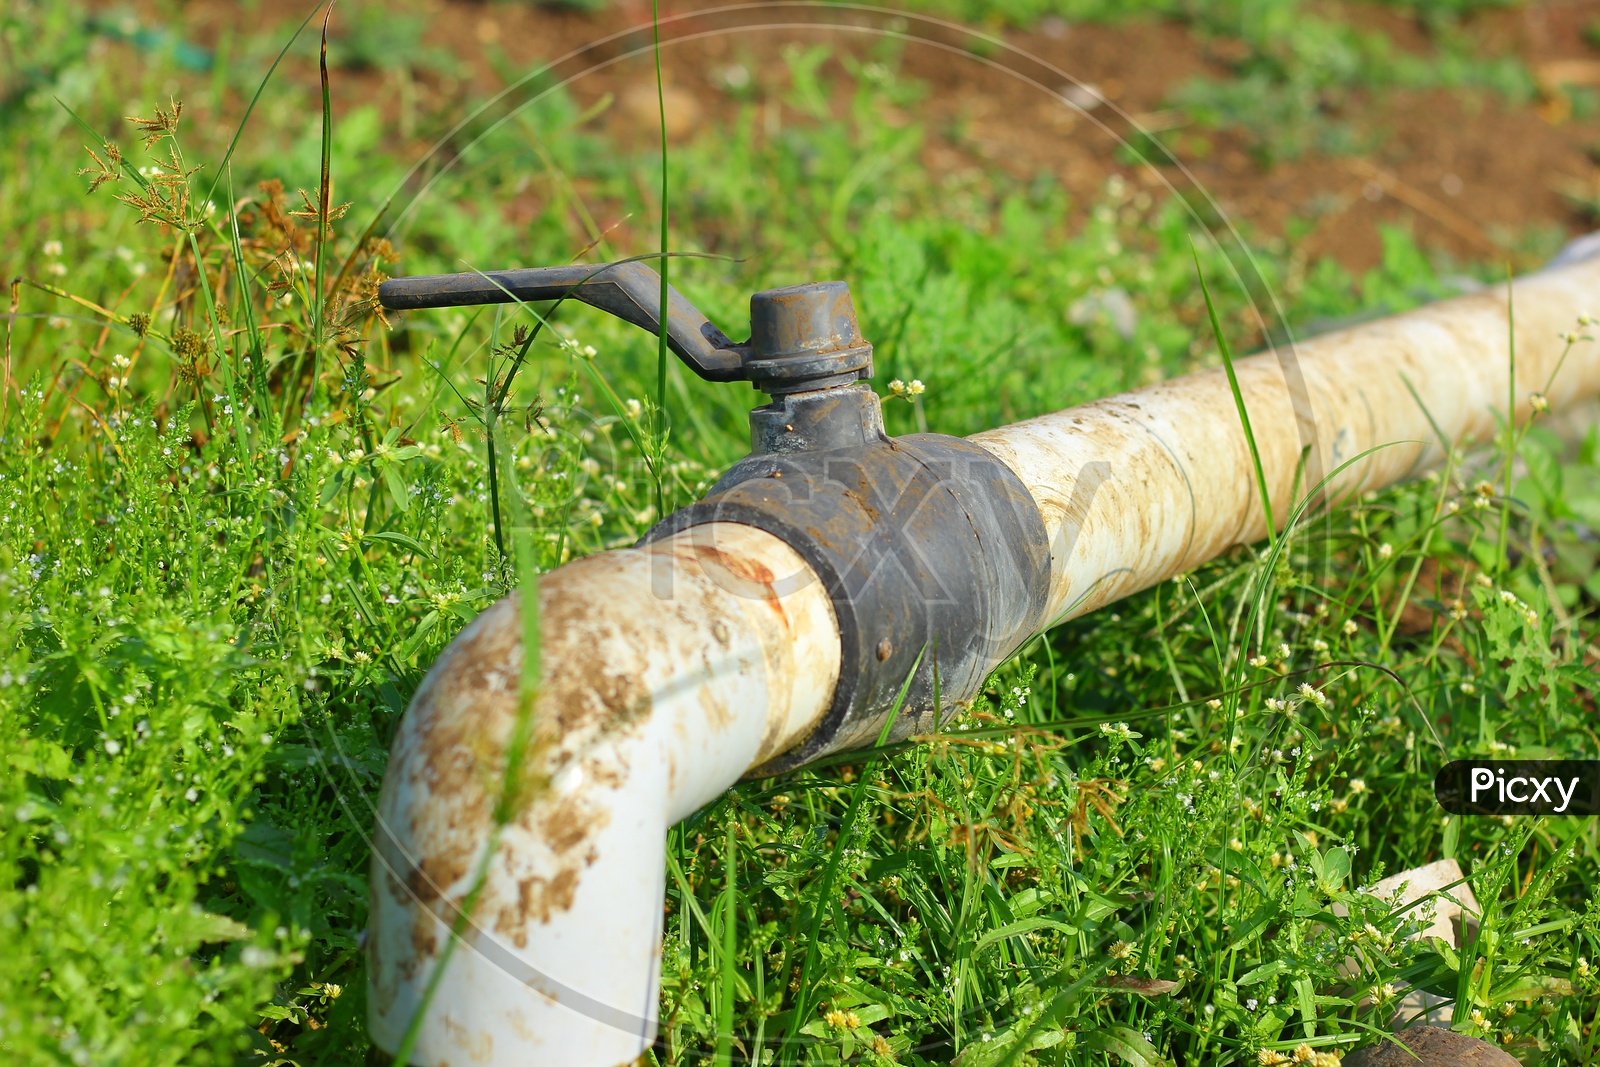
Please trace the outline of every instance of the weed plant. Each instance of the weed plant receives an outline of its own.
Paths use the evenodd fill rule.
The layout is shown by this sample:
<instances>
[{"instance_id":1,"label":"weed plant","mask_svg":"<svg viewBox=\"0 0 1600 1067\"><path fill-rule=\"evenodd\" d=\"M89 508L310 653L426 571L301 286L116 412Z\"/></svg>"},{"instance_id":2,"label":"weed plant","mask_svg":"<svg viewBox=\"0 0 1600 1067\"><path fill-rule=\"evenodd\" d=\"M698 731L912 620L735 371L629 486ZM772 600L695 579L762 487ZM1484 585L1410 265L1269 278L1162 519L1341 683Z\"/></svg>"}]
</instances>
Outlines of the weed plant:
<instances>
[{"instance_id":1,"label":"weed plant","mask_svg":"<svg viewBox=\"0 0 1600 1067\"><path fill-rule=\"evenodd\" d=\"M473 126L416 210L380 199L405 171L377 108L358 104L321 127L315 79L272 82L227 167L220 164L254 82L181 109L154 92L133 129L114 118L129 87L69 47L45 52L1 124L10 289L0 424L0 1052L16 1063L352 1063L362 1057L367 833L393 730L427 667L457 630L514 583L501 522L514 511L533 569L631 542L743 452L745 397L670 373L659 392L655 340L570 308L530 345L510 313L465 311L383 321L371 293L385 273L565 261L591 244L598 208L655 217L660 157L607 150L558 91L496 128ZM1572 445L1539 422L1488 456L1455 456L1441 473L1360 500L1035 640L938 736L740 786L672 832L660 1039L646 1063L1318 1064L1385 1028L1405 985L1451 998L1458 1028L1503 1044L1527 1064L1588 1064L1600 1057L1600 859L1595 819L1443 819L1430 791L1433 770L1462 755L1600 757L1593 686L1600 436ZM1183 215L1135 180L1115 179L1079 224L1059 191L984 178L938 182L911 168L921 130L884 123L876 101L916 97L884 52L837 115L792 62L776 100L754 96L731 135L671 152L672 244L744 258L675 261L676 283L731 328L750 288L828 276L850 278L884 378L921 382L889 397L890 427L965 433L1219 361ZM1383 267L1357 282L1334 267L1262 251L1268 277L1299 320L1399 309L1447 288L1402 232L1393 232ZM1405 937L1423 918L1363 891L1380 877L1441 857L1459 858L1484 912L1463 948ZM489 223L520 181L534 181L546 207L516 232ZM49 41L56 7L21 5L5 16ZM1235 348L1254 338L1234 296L1214 293ZM648 253L614 230L595 255ZM185 77L157 56L141 89ZM44 94L73 105L94 136Z\"/></svg>"}]
</instances>

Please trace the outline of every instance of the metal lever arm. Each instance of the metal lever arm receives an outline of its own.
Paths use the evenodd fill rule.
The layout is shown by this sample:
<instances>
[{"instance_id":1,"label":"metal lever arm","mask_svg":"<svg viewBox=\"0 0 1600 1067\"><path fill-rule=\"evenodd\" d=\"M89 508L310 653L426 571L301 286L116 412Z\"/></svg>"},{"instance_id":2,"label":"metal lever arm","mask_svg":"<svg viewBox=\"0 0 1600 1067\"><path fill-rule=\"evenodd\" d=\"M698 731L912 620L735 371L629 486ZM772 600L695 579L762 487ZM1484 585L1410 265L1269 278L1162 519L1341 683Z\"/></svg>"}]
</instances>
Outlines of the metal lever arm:
<instances>
[{"instance_id":1,"label":"metal lever arm","mask_svg":"<svg viewBox=\"0 0 1600 1067\"><path fill-rule=\"evenodd\" d=\"M640 261L600 265L584 264L390 279L379 286L379 301L385 309L398 310L501 303L576 299L656 334L660 328L660 275ZM667 346L702 378L716 382L743 381L747 346L735 344L674 288L668 288Z\"/></svg>"}]
</instances>

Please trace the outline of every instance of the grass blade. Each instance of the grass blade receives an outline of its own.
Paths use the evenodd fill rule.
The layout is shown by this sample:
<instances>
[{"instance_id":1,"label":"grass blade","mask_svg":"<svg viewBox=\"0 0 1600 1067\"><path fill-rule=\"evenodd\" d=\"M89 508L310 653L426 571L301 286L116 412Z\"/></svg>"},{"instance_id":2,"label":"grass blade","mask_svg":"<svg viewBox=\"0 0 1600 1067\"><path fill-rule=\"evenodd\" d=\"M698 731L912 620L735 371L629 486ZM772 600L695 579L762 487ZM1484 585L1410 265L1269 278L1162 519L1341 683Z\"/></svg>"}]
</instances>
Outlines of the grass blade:
<instances>
[{"instance_id":1,"label":"grass blade","mask_svg":"<svg viewBox=\"0 0 1600 1067\"><path fill-rule=\"evenodd\" d=\"M320 357L325 323L324 258L328 235L331 187L331 96L327 57L328 31L335 0L331 0L326 10L321 33L319 64L322 110L318 203L318 230L315 243L314 290L312 299L313 331L313 358L312 377L308 392L308 402L315 389L320 370Z\"/></svg>"},{"instance_id":2,"label":"grass blade","mask_svg":"<svg viewBox=\"0 0 1600 1067\"><path fill-rule=\"evenodd\" d=\"M1509 526L1513 486L1513 468L1517 447L1516 424L1516 362L1513 291L1511 267L1508 262L1506 270L1507 317L1508 323L1508 402L1505 421L1506 440L1502 474L1503 494L1498 526L1496 554L1496 576L1504 573L1508 560Z\"/></svg>"},{"instance_id":3,"label":"grass blade","mask_svg":"<svg viewBox=\"0 0 1600 1067\"><path fill-rule=\"evenodd\" d=\"M722 926L720 972L720 985L718 1003L715 1063L718 1067L732 1067L733 1018L736 988L737 920L736 832L737 820L730 817L727 829L724 861L726 880L720 911Z\"/></svg>"},{"instance_id":4,"label":"grass blade","mask_svg":"<svg viewBox=\"0 0 1600 1067\"><path fill-rule=\"evenodd\" d=\"M660 317L657 341L657 376L653 432L656 460L652 465L655 484L655 504L657 518L665 516L664 481L660 467L665 447L666 431L665 418L669 292L669 195L668 146L661 58L659 0L652 0L652 19L654 38L654 58L661 146L661 206L660 229Z\"/></svg>"},{"instance_id":5,"label":"grass blade","mask_svg":"<svg viewBox=\"0 0 1600 1067\"><path fill-rule=\"evenodd\" d=\"M1253 429L1237 378L1232 353L1224 334L1198 256L1198 251L1191 238L1191 250L1211 325L1223 362L1230 388L1246 439L1253 464L1262 503L1269 546L1276 548L1277 538L1269 491Z\"/></svg>"}]
</instances>

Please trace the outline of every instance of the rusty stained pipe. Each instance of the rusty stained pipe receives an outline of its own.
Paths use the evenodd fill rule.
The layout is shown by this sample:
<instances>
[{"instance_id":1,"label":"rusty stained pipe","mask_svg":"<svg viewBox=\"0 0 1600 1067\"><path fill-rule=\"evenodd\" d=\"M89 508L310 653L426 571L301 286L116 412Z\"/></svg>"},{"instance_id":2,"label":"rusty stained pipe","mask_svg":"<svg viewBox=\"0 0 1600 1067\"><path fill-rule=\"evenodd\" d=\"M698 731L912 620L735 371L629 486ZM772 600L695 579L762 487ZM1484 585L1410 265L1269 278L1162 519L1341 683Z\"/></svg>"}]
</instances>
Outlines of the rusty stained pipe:
<instances>
[{"instance_id":1,"label":"rusty stained pipe","mask_svg":"<svg viewBox=\"0 0 1600 1067\"><path fill-rule=\"evenodd\" d=\"M654 1038L660 943L664 830L756 767L801 741L828 708L840 668L838 619L814 572L779 538L749 527L721 523L688 528L644 547L579 559L542 579L543 681L536 714L551 746L539 756L552 781L501 837L474 919L424 1020L413 1064L613 1066L631 1062ZM1041 512L1050 547L1048 602L1037 628L1096 609L1266 534L1249 454L1224 373L1210 370L973 436L1017 475ZM1389 445L1334 475L1326 492L1332 502L1418 474L1445 455L1428 415L1453 445L1491 437L1508 396L1506 292L1487 290L1238 361L1237 368L1280 526L1298 492L1367 449ZM431 671L400 728L380 802L370 935L371 1029L379 1048L396 1050L490 838L494 783L516 708L520 628L514 598L506 598L464 630ZM1579 343L1550 384L1568 332L1600 293L1600 260L1586 258L1521 278L1515 286L1517 418L1526 419L1536 391L1558 409L1600 394L1600 345Z\"/></svg>"},{"instance_id":2,"label":"rusty stained pipe","mask_svg":"<svg viewBox=\"0 0 1600 1067\"><path fill-rule=\"evenodd\" d=\"M805 733L829 705L839 668L839 641L830 599L797 553L772 535L746 526L701 527L638 549L604 552L563 566L540 580L541 680L527 753L531 800L502 832L464 935L427 1015L410 1062L433 1065L613 1065L633 1061L654 1038L667 828L724 792L748 768L777 754ZM368 942L370 1031L379 1049L397 1051L492 839L495 806L519 709L522 623L513 595L490 608L460 634L430 671L399 728L379 803Z\"/></svg>"}]
</instances>

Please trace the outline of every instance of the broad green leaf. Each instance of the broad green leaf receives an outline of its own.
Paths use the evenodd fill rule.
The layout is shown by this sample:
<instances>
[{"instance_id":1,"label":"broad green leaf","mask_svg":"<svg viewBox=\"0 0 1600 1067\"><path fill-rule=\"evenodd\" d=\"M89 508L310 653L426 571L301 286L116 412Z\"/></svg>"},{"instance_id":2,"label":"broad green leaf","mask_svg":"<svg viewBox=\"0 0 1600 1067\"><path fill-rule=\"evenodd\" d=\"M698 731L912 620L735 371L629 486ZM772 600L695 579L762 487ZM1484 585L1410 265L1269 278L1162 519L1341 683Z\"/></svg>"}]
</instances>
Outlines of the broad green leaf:
<instances>
[{"instance_id":1,"label":"broad green leaf","mask_svg":"<svg viewBox=\"0 0 1600 1067\"><path fill-rule=\"evenodd\" d=\"M391 463L385 463L381 468L383 477L390 496L396 508L402 512L408 511L410 506L410 497L408 489L397 466Z\"/></svg>"},{"instance_id":2,"label":"broad green leaf","mask_svg":"<svg viewBox=\"0 0 1600 1067\"><path fill-rule=\"evenodd\" d=\"M1318 879L1321 888L1326 892L1332 892L1341 887L1351 870L1351 862L1348 852L1342 848L1332 848L1322 855Z\"/></svg>"},{"instance_id":3,"label":"broad green leaf","mask_svg":"<svg viewBox=\"0 0 1600 1067\"><path fill-rule=\"evenodd\" d=\"M422 644L441 617L439 612L435 610L430 612L419 621L412 635L401 648L398 653L400 660L407 661L413 657Z\"/></svg>"},{"instance_id":4,"label":"broad green leaf","mask_svg":"<svg viewBox=\"0 0 1600 1067\"><path fill-rule=\"evenodd\" d=\"M1117 1055L1126 1063L1149 1067L1163 1067L1165 1060L1150 1042L1138 1031L1123 1025L1108 1025L1084 1035L1082 1043L1088 1048Z\"/></svg>"},{"instance_id":5,"label":"broad green leaf","mask_svg":"<svg viewBox=\"0 0 1600 1067\"><path fill-rule=\"evenodd\" d=\"M374 540L383 541L399 545L419 554L424 555L431 555L428 549L418 541L406 535L393 531L379 531L366 535L363 539L363 543Z\"/></svg>"},{"instance_id":6,"label":"broad green leaf","mask_svg":"<svg viewBox=\"0 0 1600 1067\"><path fill-rule=\"evenodd\" d=\"M1237 986L1246 987L1272 978L1286 969L1287 965L1283 960L1274 960L1254 968L1238 979Z\"/></svg>"},{"instance_id":7,"label":"broad green leaf","mask_svg":"<svg viewBox=\"0 0 1600 1067\"><path fill-rule=\"evenodd\" d=\"M336 498L344 483L344 470L340 469L334 472L324 485L319 495L319 503L322 507L326 507Z\"/></svg>"},{"instance_id":8,"label":"broad green leaf","mask_svg":"<svg viewBox=\"0 0 1600 1067\"><path fill-rule=\"evenodd\" d=\"M1001 941L1042 929L1053 929L1070 934L1080 933L1077 927L1055 920L1043 917L1035 917L1015 921L995 929L986 934L973 946L972 953L975 957L988 947Z\"/></svg>"}]
</instances>

